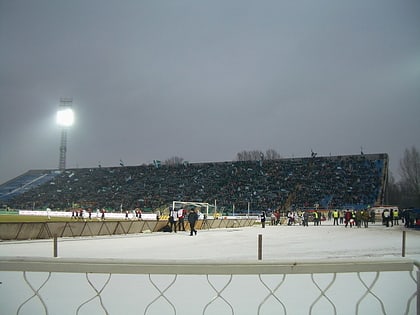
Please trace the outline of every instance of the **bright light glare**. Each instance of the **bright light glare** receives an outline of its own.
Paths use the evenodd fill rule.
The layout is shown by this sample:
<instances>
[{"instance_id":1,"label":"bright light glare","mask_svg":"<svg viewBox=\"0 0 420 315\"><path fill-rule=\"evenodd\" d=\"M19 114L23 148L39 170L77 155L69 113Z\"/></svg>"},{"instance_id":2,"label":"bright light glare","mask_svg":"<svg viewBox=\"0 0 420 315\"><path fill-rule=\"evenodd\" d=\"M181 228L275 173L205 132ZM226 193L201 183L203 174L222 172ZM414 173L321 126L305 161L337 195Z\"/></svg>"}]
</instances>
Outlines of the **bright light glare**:
<instances>
[{"instance_id":1,"label":"bright light glare","mask_svg":"<svg viewBox=\"0 0 420 315\"><path fill-rule=\"evenodd\" d=\"M74 121L74 113L72 109L71 108L68 108L60 110L57 113L57 121L58 125L65 127L68 127L72 125Z\"/></svg>"}]
</instances>

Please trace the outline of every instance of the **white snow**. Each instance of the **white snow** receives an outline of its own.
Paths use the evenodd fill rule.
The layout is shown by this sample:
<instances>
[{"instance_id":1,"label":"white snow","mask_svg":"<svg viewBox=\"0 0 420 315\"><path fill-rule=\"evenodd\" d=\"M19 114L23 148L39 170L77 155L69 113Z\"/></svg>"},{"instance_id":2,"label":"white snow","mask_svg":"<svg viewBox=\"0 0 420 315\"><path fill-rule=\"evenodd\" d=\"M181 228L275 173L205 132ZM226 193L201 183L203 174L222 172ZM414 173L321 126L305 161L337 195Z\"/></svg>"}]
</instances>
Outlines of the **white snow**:
<instances>
[{"instance_id":1,"label":"white snow","mask_svg":"<svg viewBox=\"0 0 420 315\"><path fill-rule=\"evenodd\" d=\"M372 225L368 228L346 228L342 226L332 226L330 222L323 222L322 226L267 226L263 229L259 227L207 230L199 230L197 236L189 236L189 232L167 233L148 233L120 236L72 238L58 239L58 256L65 258L116 258L148 260L186 260L227 261L232 260L257 261L258 235L262 235L263 260L292 261L341 259L400 258L402 253L402 226L386 227L379 224ZM143 314L145 306L139 306L137 296L150 301L157 296L157 291L146 278L142 281L127 275L113 276L112 283L103 293L106 307L110 314L120 314L122 304L124 314ZM83 275L67 275L53 274L54 279L68 282L67 288L71 293L57 287L55 294L55 301L45 301L49 306L49 314L75 314L67 304L76 299L79 305L93 294L92 287L86 286L75 290L72 285L78 281L86 282ZM318 294L308 275L293 275L295 280L287 282L276 294L281 297L281 301L287 304L288 314L293 314L306 298L310 303L315 300ZM251 276L243 276L240 281L233 282L223 294L230 299L235 299L229 294L240 289L244 296L241 303L235 305L235 314L256 314L256 309L247 309L263 300L268 291ZM0 257L16 256L27 257L53 257L53 240L35 240L33 241L10 241L0 242ZM22 275L6 275L6 271L0 273L0 314L5 314L1 309L17 313L14 308L7 309L6 305L23 303L9 291L17 290L28 297L32 294L22 280ZM179 297L178 289L168 290L167 294L173 302L180 298L189 303L188 294L194 294L194 303L200 305L200 314L208 301L208 297L216 294L207 283L202 286L194 284L190 276L179 276L177 282L181 282L183 295ZM339 290L346 290L348 295L357 299L362 291L361 282L350 278L346 275L338 275L335 285L342 289L328 291L329 296L340 301ZM420 231L408 230L406 234L406 257L420 262ZM230 314L230 308L221 299L207 308L206 314ZM382 277L378 286L385 289L396 281L401 281L413 284L408 275L403 277L391 275ZM373 314L382 310L374 298L369 297L366 303L362 303L360 314ZM97 299L81 307L80 314L105 314ZM282 306L272 296L261 310L261 314L271 314L274 309L282 315ZM169 304L163 298L157 312L154 304L147 310L147 314L175 313ZM325 298L315 305L314 314L333 314L331 306ZM29 314L44 313L39 301L23 307L21 314ZM301 296L287 295L294 291L304 277L309 289ZM194 314L185 303L177 303L177 314ZM99 290L105 281L104 275L91 275ZM273 288L281 280L279 276L262 278ZM128 296L120 295L118 301L112 302L112 290L125 290ZM338 314L354 314L354 304L348 308L338 310ZM392 301L387 308L389 314L404 313L401 309L395 310ZM317 280L324 286L328 285L331 274ZM408 294L401 291L396 295L389 291L389 299L399 298L399 294ZM227 282L224 276L216 286L222 287ZM142 282L150 284L146 289L138 289ZM16 285L8 286L11 281L19 282L21 286ZM365 277L371 282L373 277L368 273ZM47 285L43 290L53 293ZM41 284L43 280L30 280L36 282ZM414 314L415 310L411 309L409 314ZM304 307L307 314L308 305ZM254 290L254 286L258 286L258 290Z\"/></svg>"},{"instance_id":2,"label":"white snow","mask_svg":"<svg viewBox=\"0 0 420 315\"><path fill-rule=\"evenodd\" d=\"M194 260L198 259L213 260L242 260L257 260L257 253L258 235L262 234L263 244L263 259L288 260L344 258L395 257L402 257L402 225L387 228L379 224L372 225L368 228L346 228L342 226L333 226L329 223L324 223L320 226L267 226L263 229L259 226L247 228L239 228L208 230L199 230L197 236L189 236L189 232L167 233L162 232L115 236L71 238L63 238L58 240L58 257L118 258L180 260ZM31 241L10 241L0 242L0 256L26 256L49 257L53 255L52 240L35 240ZM406 256L420 261L420 231L408 230L406 234Z\"/></svg>"}]
</instances>

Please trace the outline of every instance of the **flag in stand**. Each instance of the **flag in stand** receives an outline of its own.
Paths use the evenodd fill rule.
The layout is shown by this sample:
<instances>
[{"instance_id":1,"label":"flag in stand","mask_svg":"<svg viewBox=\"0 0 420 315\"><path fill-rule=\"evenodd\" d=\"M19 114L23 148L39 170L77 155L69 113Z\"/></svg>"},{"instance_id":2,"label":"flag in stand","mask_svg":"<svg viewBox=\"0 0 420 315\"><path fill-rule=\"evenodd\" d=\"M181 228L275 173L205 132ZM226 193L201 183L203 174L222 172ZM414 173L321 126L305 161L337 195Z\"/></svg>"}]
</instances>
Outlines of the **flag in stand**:
<instances>
[{"instance_id":1,"label":"flag in stand","mask_svg":"<svg viewBox=\"0 0 420 315\"><path fill-rule=\"evenodd\" d=\"M153 160L153 163L156 168L159 168L161 165L161 161L159 160Z\"/></svg>"}]
</instances>

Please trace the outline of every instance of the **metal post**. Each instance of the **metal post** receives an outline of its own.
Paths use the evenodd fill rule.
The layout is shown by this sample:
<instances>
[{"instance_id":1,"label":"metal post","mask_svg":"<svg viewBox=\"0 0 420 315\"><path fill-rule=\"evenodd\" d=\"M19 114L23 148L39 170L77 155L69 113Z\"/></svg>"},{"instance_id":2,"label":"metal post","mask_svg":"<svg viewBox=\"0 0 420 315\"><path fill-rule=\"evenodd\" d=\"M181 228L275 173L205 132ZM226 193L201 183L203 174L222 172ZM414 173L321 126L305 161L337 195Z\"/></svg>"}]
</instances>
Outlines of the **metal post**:
<instances>
[{"instance_id":1,"label":"metal post","mask_svg":"<svg viewBox=\"0 0 420 315\"><path fill-rule=\"evenodd\" d=\"M58 257L58 248L57 235L54 235L53 240L53 253L54 251L53 255L54 257Z\"/></svg>"},{"instance_id":2,"label":"metal post","mask_svg":"<svg viewBox=\"0 0 420 315\"><path fill-rule=\"evenodd\" d=\"M417 315L420 315L420 270L417 270Z\"/></svg>"},{"instance_id":3,"label":"metal post","mask_svg":"<svg viewBox=\"0 0 420 315\"><path fill-rule=\"evenodd\" d=\"M262 260L262 234L259 234L258 237L258 260Z\"/></svg>"},{"instance_id":4,"label":"metal post","mask_svg":"<svg viewBox=\"0 0 420 315\"><path fill-rule=\"evenodd\" d=\"M402 234L402 257L405 257L406 240L406 231L403 231Z\"/></svg>"}]
</instances>

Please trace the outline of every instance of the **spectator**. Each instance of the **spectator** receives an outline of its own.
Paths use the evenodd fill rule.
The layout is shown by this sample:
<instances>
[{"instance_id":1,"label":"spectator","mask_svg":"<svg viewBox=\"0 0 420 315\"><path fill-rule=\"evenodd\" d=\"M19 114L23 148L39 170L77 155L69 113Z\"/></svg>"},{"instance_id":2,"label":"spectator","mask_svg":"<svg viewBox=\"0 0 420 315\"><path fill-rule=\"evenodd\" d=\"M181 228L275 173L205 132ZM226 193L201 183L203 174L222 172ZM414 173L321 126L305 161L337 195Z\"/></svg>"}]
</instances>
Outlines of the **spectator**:
<instances>
[{"instance_id":1,"label":"spectator","mask_svg":"<svg viewBox=\"0 0 420 315\"><path fill-rule=\"evenodd\" d=\"M105 208L118 211L123 199L127 209L136 209L141 202L143 208L156 209L175 200L192 200L202 202L217 200L219 205L230 206L234 204L237 209L246 209L249 203L254 209L287 208L292 204L297 208L303 208L318 204L325 207L338 208L348 205L357 205L363 207L381 200L382 196L384 168L386 157L381 155L349 156L283 159L277 160L266 160L261 164L256 161L205 163L155 167L151 164L133 167L122 167L74 169L67 170L56 176L49 182L29 190L10 200L9 205L14 208L23 209L31 209L33 205L40 208L53 203L55 208L70 209L75 202L81 206Z\"/></svg>"}]
</instances>

